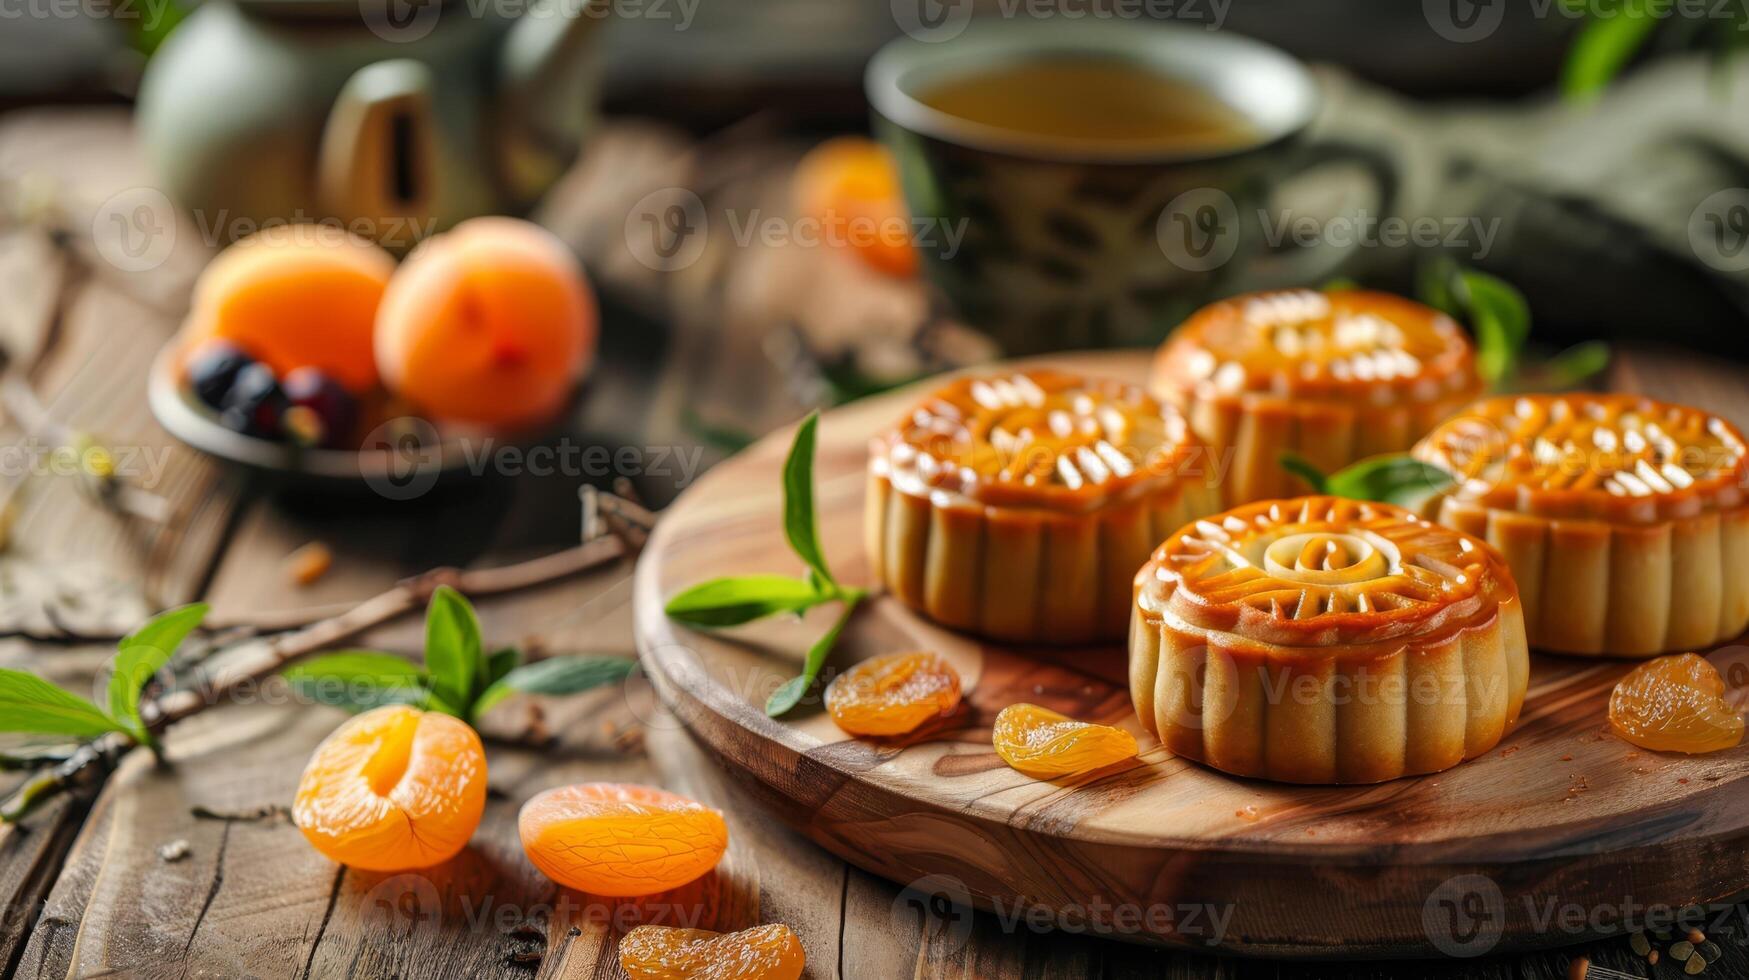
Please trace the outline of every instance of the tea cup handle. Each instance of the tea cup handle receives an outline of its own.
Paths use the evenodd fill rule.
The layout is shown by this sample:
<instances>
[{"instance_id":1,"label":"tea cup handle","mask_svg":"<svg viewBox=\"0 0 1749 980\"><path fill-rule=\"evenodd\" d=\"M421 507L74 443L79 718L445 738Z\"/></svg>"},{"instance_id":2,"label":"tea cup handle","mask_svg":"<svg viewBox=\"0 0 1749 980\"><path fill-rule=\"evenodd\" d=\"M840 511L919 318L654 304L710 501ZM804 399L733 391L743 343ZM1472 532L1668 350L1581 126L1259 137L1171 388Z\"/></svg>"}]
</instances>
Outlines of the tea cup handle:
<instances>
[{"instance_id":1,"label":"tea cup handle","mask_svg":"<svg viewBox=\"0 0 1749 980\"><path fill-rule=\"evenodd\" d=\"M1277 228L1264 228L1266 250L1252 265L1250 288L1277 288L1290 285L1316 287L1341 273L1362 247L1361 220L1370 212L1378 221L1395 215L1400 186L1398 168L1392 157L1377 148L1339 138L1327 138L1303 144L1290 169L1290 179L1336 164L1358 165L1373 186L1372 200L1323 223L1324 232L1307 241L1291 230L1288 212L1274 204L1265 211L1265 220L1278 220ZM1329 231L1337 220L1346 221L1350 233L1337 240Z\"/></svg>"}]
</instances>

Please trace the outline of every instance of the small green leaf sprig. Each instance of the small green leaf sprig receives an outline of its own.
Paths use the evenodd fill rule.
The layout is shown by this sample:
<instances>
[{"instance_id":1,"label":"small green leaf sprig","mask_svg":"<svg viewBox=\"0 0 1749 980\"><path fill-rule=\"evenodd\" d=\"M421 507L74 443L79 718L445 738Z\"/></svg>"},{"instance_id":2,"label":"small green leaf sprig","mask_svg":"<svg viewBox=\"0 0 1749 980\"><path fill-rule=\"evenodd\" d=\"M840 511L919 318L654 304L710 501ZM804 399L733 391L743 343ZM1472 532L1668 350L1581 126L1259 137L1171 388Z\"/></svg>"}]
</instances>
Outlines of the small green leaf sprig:
<instances>
[{"instance_id":1,"label":"small green leaf sprig","mask_svg":"<svg viewBox=\"0 0 1749 980\"><path fill-rule=\"evenodd\" d=\"M734 626L783 613L799 614L830 601L843 604L835 623L807 651L801 673L783 684L766 700L765 711L774 718L793 710L817 678L825 660L857 606L867 596L866 590L840 584L830 572L821 546L813 489L813 470L819 414L812 413L799 425L783 469L784 527L789 546L808 568L804 579L771 574L718 578L690 587L671 598L664 608L668 617L699 629Z\"/></svg>"},{"instance_id":2,"label":"small green leaf sprig","mask_svg":"<svg viewBox=\"0 0 1749 980\"><path fill-rule=\"evenodd\" d=\"M1403 454L1388 454L1365 459L1328 475L1302 456L1288 451L1278 458L1282 467L1310 484L1316 493L1361 500L1384 502L1415 509L1430 496L1454 484L1452 476L1442 469Z\"/></svg>"},{"instance_id":3,"label":"small green leaf sprig","mask_svg":"<svg viewBox=\"0 0 1749 980\"><path fill-rule=\"evenodd\" d=\"M1649 0L1601 3L1596 0L1560 0L1560 5L1570 14L1587 18L1570 48L1561 76L1563 95L1572 100L1590 99L1600 93L1662 30L1671 46L1704 46L1710 53L1720 78L1724 79L1722 68L1739 49L1749 42L1745 29L1749 24L1749 10L1741 4L1721 4L1694 11Z\"/></svg>"},{"instance_id":4,"label":"small green leaf sprig","mask_svg":"<svg viewBox=\"0 0 1749 980\"><path fill-rule=\"evenodd\" d=\"M199 603L173 608L151 619L118 643L103 707L29 672L0 668L0 732L64 737L83 741L119 733L129 741L160 754L162 746L142 715L141 700L147 684L170 660L177 648L203 620L209 606Z\"/></svg>"},{"instance_id":5,"label":"small green leaf sprig","mask_svg":"<svg viewBox=\"0 0 1749 980\"><path fill-rule=\"evenodd\" d=\"M477 615L465 596L447 585L435 588L427 608L424 666L388 653L368 650L347 650L319 656L282 672L295 691L311 700L357 712L392 704L403 704L454 716L472 724L512 693L571 695L622 680L629 674L634 662L620 657L552 657L524 664L519 650L507 647L486 654Z\"/></svg>"},{"instance_id":6,"label":"small green leaf sprig","mask_svg":"<svg viewBox=\"0 0 1749 980\"><path fill-rule=\"evenodd\" d=\"M1531 332L1531 312L1523 293L1504 279L1457 264L1448 258L1440 258L1421 266L1416 290L1422 302L1468 324L1476 340L1478 372L1491 389L1502 391L1523 390L1561 390L1581 385L1606 369L1612 355L1608 345L1600 341L1585 341L1549 358L1528 359L1524 351Z\"/></svg>"},{"instance_id":7,"label":"small green leaf sprig","mask_svg":"<svg viewBox=\"0 0 1749 980\"><path fill-rule=\"evenodd\" d=\"M1498 391L1525 390L1559 390L1580 385L1606 369L1612 354L1608 345L1599 341L1586 341L1547 359L1528 359L1524 352L1532 328L1529 304L1518 289L1501 278L1461 266L1445 257L1423 265L1418 275L1417 294L1424 303L1468 323L1476 341L1476 368L1490 389ZM1277 462L1287 471L1305 480L1317 493L1362 500L1387 502L1415 509L1454 483L1452 475L1405 453L1379 454L1327 475L1302 455L1282 453ZM1335 280L1322 287L1331 291L1356 288L1352 280Z\"/></svg>"}]
</instances>

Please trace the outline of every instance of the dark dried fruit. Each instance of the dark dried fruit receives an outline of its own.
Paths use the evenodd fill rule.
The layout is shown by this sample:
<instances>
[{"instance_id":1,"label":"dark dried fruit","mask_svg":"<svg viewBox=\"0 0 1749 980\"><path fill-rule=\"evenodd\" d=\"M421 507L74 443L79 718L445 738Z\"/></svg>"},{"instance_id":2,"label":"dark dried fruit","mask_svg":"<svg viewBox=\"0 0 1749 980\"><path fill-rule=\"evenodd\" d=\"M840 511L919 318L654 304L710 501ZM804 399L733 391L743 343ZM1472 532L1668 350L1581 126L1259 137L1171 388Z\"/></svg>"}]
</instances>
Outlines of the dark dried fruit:
<instances>
[{"instance_id":1,"label":"dark dried fruit","mask_svg":"<svg viewBox=\"0 0 1749 980\"><path fill-rule=\"evenodd\" d=\"M281 385L289 404L282 426L292 439L303 445L342 449L350 439L357 424L358 406L356 399L335 380L314 367L300 367L289 372Z\"/></svg>"},{"instance_id":2,"label":"dark dried fruit","mask_svg":"<svg viewBox=\"0 0 1749 980\"><path fill-rule=\"evenodd\" d=\"M287 405L287 401L272 370L267 365L257 362L248 365L238 372L234 381L222 400L219 422L227 428L240 433L268 439L277 439L282 434L281 419Z\"/></svg>"},{"instance_id":3,"label":"dark dried fruit","mask_svg":"<svg viewBox=\"0 0 1749 980\"><path fill-rule=\"evenodd\" d=\"M234 344L227 341L214 339L202 343L191 352L186 363L190 387L201 402L216 410L222 409L224 400L240 371L254 362L253 358Z\"/></svg>"}]
</instances>

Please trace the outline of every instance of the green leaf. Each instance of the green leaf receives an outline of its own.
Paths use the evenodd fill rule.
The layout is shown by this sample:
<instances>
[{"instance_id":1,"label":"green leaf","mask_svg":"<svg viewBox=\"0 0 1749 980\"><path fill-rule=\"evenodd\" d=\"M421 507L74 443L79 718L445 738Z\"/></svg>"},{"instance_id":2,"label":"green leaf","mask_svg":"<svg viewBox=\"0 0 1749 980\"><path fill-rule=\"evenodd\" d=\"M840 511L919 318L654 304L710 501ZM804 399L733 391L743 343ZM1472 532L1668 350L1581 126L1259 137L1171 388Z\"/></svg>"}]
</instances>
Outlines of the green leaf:
<instances>
[{"instance_id":1,"label":"green leaf","mask_svg":"<svg viewBox=\"0 0 1749 980\"><path fill-rule=\"evenodd\" d=\"M1477 367L1484 378L1491 383L1498 383L1510 374L1530 333L1529 305L1520 291L1500 278L1466 268L1458 273L1471 326L1477 341Z\"/></svg>"},{"instance_id":2,"label":"green leaf","mask_svg":"<svg viewBox=\"0 0 1749 980\"><path fill-rule=\"evenodd\" d=\"M474 694L486 686L487 668L483 658L481 632L475 612L465 597L449 586L439 586L433 593L427 610L425 648L425 664L432 690L445 702L454 706L468 705Z\"/></svg>"},{"instance_id":3,"label":"green leaf","mask_svg":"<svg viewBox=\"0 0 1749 980\"><path fill-rule=\"evenodd\" d=\"M1646 4L1628 2L1610 16L1596 17L1584 27L1569 53L1563 70L1562 89L1568 98L1582 98L1592 96L1607 86L1642 47L1660 22L1648 10Z\"/></svg>"},{"instance_id":4,"label":"green leaf","mask_svg":"<svg viewBox=\"0 0 1749 980\"><path fill-rule=\"evenodd\" d=\"M1315 492L1321 494L1328 493L1328 478L1320 469L1304 457L1292 452L1283 452L1278 458L1279 464L1289 472L1300 477L1310 484Z\"/></svg>"},{"instance_id":5,"label":"green leaf","mask_svg":"<svg viewBox=\"0 0 1749 980\"><path fill-rule=\"evenodd\" d=\"M108 707L110 716L139 743L151 746L155 741L142 723L139 707L140 696L146 684L170 659L176 649L201 622L210 608L206 603L194 603L166 611L151 619L119 642L108 687Z\"/></svg>"},{"instance_id":6,"label":"green leaf","mask_svg":"<svg viewBox=\"0 0 1749 980\"><path fill-rule=\"evenodd\" d=\"M354 713L391 704L404 704L422 707L430 707L429 677L417 665L390 654L371 651L343 651L313 659L285 670L282 674L297 694L313 702L342 708Z\"/></svg>"},{"instance_id":7,"label":"green leaf","mask_svg":"<svg viewBox=\"0 0 1749 980\"><path fill-rule=\"evenodd\" d=\"M83 739L93 738L112 731L126 731L120 724L103 713L96 705L30 673L0 668L0 731L65 736Z\"/></svg>"},{"instance_id":8,"label":"green leaf","mask_svg":"<svg viewBox=\"0 0 1749 980\"><path fill-rule=\"evenodd\" d=\"M488 686L499 681L522 662L520 651L513 647L506 647L495 651L487 657L487 670Z\"/></svg>"},{"instance_id":9,"label":"green leaf","mask_svg":"<svg viewBox=\"0 0 1749 980\"><path fill-rule=\"evenodd\" d=\"M1414 508L1427 497L1451 485L1455 481L1446 471L1404 454L1388 454L1363 460L1328 476L1328 493L1356 500L1381 501Z\"/></svg>"},{"instance_id":10,"label":"green leaf","mask_svg":"<svg viewBox=\"0 0 1749 980\"><path fill-rule=\"evenodd\" d=\"M1588 341L1573 346L1549 359L1542 367L1547 376L1546 387L1555 390L1575 387L1588 381L1606 370L1612 357L1612 351L1609 345L1602 341Z\"/></svg>"},{"instance_id":11,"label":"green leaf","mask_svg":"<svg viewBox=\"0 0 1749 980\"><path fill-rule=\"evenodd\" d=\"M478 717L514 692L558 696L574 694L622 680L632 671L635 661L621 657L554 657L516 668L484 692L473 707L473 716Z\"/></svg>"},{"instance_id":12,"label":"green leaf","mask_svg":"<svg viewBox=\"0 0 1749 980\"><path fill-rule=\"evenodd\" d=\"M769 697L765 707L766 713L771 717L781 716L795 707L814 682L824 664L826 658L858 604L856 596L846 599L839 617L828 631L810 647L806 655L802 672L782 685Z\"/></svg>"},{"instance_id":13,"label":"green leaf","mask_svg":"<svg viewBox=\"0 0 1749 980\"><path fill-rule=\"evenodd\" d=\"M665 607L667 615L688 625L706 627L720 627L737 625L778 613L802 611L833 597L833 592L820 590L814 583L780 575L752 575L711 580L689 588L671 598Z\"/></svg>"},{"instance_id":14,"label":"green leaf","mask_svg":"<svg viewBox=\"0 0 1749 980\"><path fill-rule=\"evenodd\" d=\"M1337 277L1324 282L1319 289L1324 292L1335 292L1361 289L1361 284L1357 281L1348 277Z\"/></svg>"},{"instance_id":15,"label":"green leaf","mask_svg":"<svg viewBox=\"0 0 1749 980\"><path fill-rule=\"evenodd\" d=\"M785 462L783 473L785 531L791 547L824 582L836 584L827 566L819 542L818 523L814 505L812 476L819 414L813 411L799 426Z\"/></svg>"},{"instance_id":16,"label":"green leaf","mask_svg":"<svg viewBox=\"0 0 1749 980\"><path fill-rule=\"evenodd\" d=\"M1456 294L1458 271L1456 263L1448 257L1436 256L1418 265L1416 272L1416 295L1423 303L1459 320L1466 318L1466 313Z\"/></svg>"},{"instance_id":17,"label":"green leaf","mask_svg":"<svg viewBox=\"0 0 1749 980\"><path fill-rule=\"evenodd\" d=\"M145 16L133 18L132 45L143 55L151 57L168 36L190 13L182 3L160 0L156 5L144 5Z\"/></svg>"}]
</instances>

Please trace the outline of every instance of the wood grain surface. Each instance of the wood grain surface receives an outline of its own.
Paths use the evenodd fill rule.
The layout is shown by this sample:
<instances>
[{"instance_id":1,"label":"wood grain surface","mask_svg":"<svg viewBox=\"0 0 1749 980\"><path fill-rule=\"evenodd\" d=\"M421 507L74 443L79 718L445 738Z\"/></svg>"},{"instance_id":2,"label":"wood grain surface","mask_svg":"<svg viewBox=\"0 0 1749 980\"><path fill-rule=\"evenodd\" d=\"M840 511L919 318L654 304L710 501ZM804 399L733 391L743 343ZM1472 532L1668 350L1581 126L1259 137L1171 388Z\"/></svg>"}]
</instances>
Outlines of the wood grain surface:
<instances>
[{"instance_id":1,"label":"wood grain surface","mask_svg":"<svg viewBox=\"0 0 1749 980\"><path fill-rule=\"evenodd\" d=\"M1699 758L1643 752L1617 739L1606 726L1606 700L1625 665L1537 655L1522 717L1494 752L1444 773L1365 787L1298 787L1234 778L1172 756L1138 729L1128 694L1123 648L1012 648L949 632L882 595L851 619L832 667L900 649L935 649L957 667L967 692L963 716L904 746L849 738L814 703L779 721L762 714L763 696L796 671L797 656L831 613L715 634L686 630L662 616L662 601L686 585L719 576L800 569L782 547L780 467L790 433L782 431L713 470L670 509L638 568L639 649L665 700L725 762L753 777L792 825L854 864L902 883L923 880L989 908L1092 920L1095 929L1132 939L1277 956L1447 954L1482 938L1444 932L1451 908L1498 907L1499 948L1528 948L1562 941L1538 922L1545 895L1589 908L1651 903L1677 907L1724 900L1749 890L1749 745ZM825 414L816 462L817 502L826 551L849 582L866 584L861 532L867 441L904 415L932 382ZM1137 732L1145 749L1136 761L1065 781L1035 781L1004 766L989 745L989 725L1003 707L1024 700ZM1148 355L1124 352L1040 359L1082 373L1142 381Z\"/></svg>"},{"instance_id":2,"label":"wood grain surface","mask_svg":"<svg viewBox=\"0 0 1749 980\"><path fill-rule=\"evenodd\" d=\"M1307 978L1558 980L1578 951L1634 977L1680 978L1679 964L1649 969L1619 939L1548 953L1423 962L1294 965L1111 942L1074 930L1047 930L931 899L850 865L769 817L770 792L716 764L657 702L648 680L635 676L624 691L537 702L555 739L535 749L513 744L533 716L529 701L506 702L489 721L492 798L474 846L453 864L409 877L353 874L317 857L282 814L311 747L344 717L335 710L259 697L217 707L168 733L171 765L159 769L141 754L0 833L0 977L341 977L618 978L616 935L641 909L567 896L538 878L520 856L513 816L527 794L568 781L621 780L664 785L726 810L733 843L722 868L693 891L668 898L668 914L726 926L785 921L802 937L811 977L1276 980ZM65 212L53 234L32 225L0 227L0 336L9 351L47 350L31 381L53 410L110 441L166 453L158 491L187 504L192 519L175 535L139 534L60 480L33 480L5 560L95 567L156 604L208 598L219 615L325 607L369 596L404 576L444 562L476 567L528 557L576 542L576 479L526 476L491 484L467 498L365 510L275 499L167 440L142 409L146 361L181 320L189 282L209 254L196 233L185 236L162 268L129 274L102 263L91 213L114 192L147 185L124 110L18 112L0 120L0 193L28 186ZM770 351L771 324L797 322L828 352L854 335L907 333L927 306L921 295L845 263L823 266L808 256L714 247L685 274L654 272L625 252L622 229L633 204L658 186L695 186L713 209L781 208L787 169L802 146L758 125L702 146L656 124L620 120L607 125L542 218L577 247L608 300L604 357L572 438L603 445L697 446L692 416L757 432L796 418L818 389ZM488 641L556 652L633 654L632 569L624 564L569 582L480 604ZM1 638L0 665L36 671L78 691L91 691L112 646ZM1740 366L1635 356L1628 364L1650 390L1688 391L1708 405L1744 398ZM282 563L292 549L316 539L335 549L334 570L307 588L288 587ZM1712 933L1726 953L1708 976L1749 977L1741 905ZM359 644L414 654L420 625L411 617L359 639ZM774 656L791 656L813 624L773 640ZM663 503L681 484L647 479L639 489ZM787 553L773 541L758 545L772 568L787 567ZM25 440L10 416L0 438L11 449ZM187 853L170 861L157 849L181 841ZM0 772L0 792L20 777Z\"/></svg>"}]
</instances>

